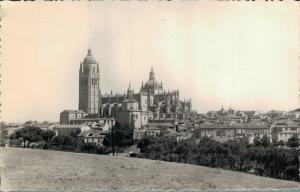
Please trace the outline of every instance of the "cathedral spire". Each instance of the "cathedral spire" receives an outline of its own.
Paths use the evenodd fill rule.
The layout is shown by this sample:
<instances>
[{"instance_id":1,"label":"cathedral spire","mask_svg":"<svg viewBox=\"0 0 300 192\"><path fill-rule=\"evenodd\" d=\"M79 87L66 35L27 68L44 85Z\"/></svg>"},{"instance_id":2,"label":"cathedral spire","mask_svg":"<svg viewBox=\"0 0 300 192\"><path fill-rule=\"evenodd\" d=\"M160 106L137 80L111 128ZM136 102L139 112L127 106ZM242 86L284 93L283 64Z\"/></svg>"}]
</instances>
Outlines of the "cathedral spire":
<instances>
[{"instance_id":1,"label":"cathedral spire","mask_svg":"<svg viewBox=\"0 0 300 192\"><path fill-rule=\"evenodd\" d=\"M92 56L91 47L89 45L88 52L88 56Z\"/></svg>"},{"instance_id":2,"label":"cathedral spire","mask_svg":"<svg viewBox=\"0 0 300 192\"><path fill-rule=\"evenodd\" d=\"M153 69L153 67L151 67L150 75L149 80L155 80L155 73Z\"/></svg>"},{"instance_id":3,"label":"cathedral spire","mask_svg":"<svg viewBox=\"0 0 300 192\"><path fill-rule=\"evenodd\" d=\"M131 87L131 81L129 81L129 86L127 92L127 96L128 98L132 98L133 96L133 89Z\"/></svg>"}]
</instances>

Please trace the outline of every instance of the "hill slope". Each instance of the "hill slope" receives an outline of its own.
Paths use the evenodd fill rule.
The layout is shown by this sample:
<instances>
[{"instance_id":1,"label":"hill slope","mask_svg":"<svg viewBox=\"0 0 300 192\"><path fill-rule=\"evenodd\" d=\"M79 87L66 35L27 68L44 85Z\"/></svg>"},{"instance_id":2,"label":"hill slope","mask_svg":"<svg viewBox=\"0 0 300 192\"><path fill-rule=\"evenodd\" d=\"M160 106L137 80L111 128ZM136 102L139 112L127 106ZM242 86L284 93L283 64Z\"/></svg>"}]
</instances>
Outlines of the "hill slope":
<instances>
[{"instance_id":1,"label":"hill slope","mask_svg":"<svg viewBox=\"0 0 300 192\"><path fill-rule=\"evenodd\" d=\"M165 162L123 157L117 157L87 154L83 154L62 152L13 148L1 148L1 189L5 191L10 190L30 190L72 191L91 191L94 189L111 189L126 188L128 189L139 188L140 190L152 188L167 189L180 189L187 188L200 189L257 188L300 188L300 183L285 181L254 176L242 173L236 172L190 165Z\"/></svg>"}]
</instances>

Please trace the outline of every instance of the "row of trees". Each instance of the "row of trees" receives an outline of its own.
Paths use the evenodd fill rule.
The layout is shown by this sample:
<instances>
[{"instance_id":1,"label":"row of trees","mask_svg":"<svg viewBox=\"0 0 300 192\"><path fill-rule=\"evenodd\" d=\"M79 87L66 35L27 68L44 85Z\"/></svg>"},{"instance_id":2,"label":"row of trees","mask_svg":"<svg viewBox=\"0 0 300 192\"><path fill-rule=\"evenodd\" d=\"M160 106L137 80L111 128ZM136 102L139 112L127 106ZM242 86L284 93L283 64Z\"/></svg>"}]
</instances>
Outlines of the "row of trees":
<instances>
[{"instance_id":1,"label":"row of trees","mask_svg":"<svg viewBox=\"0 0 300 192\"><path fill-rule=\"evenodd\" d=\"M150 159L161 160L173 162L186 163L233 170L252 173L258 175L282 179L299 181L299 160L296 149L297 147L294 142L289 142L294 144L292 149L283 149L272 145L266 138L260 139L256 139L254 144L249 144L244 141L230 141L223 143L218 142L209 138L202 138L198 144L194 139L185 140L178 143L174 138L156 137L158 138L146 137L138 142L138 146L141 150L140 157Z\"/></svg>"},{"instance_id":2,"label":"row of trees","mask_svg":"<svg viewBox=\"0 0 300 192\"><path fill-rule=\"evenodd\" d=\"M55 136L55 132L50 130L43 130L38 127L28 126L18 130L13 134L12 134L10 138L13 145L17 146L21 146L25 148L37 148L42 149L57 150L75 152L91 153L100 154L109 154L111 150L106 147L98 146L92 143L85 143L81 144L77 143L77 139L76 137L78 133L75 132L69 136L65 136L61 135Z\"/></svg>"},{"instance_id":3,"label":"row of trees","mask_svg":"<svg viewBox=\"0 0 300 192\"><path fill-rule=\"evenodd\" d=\"M47 145L52 138L53 138L55 134L53 131L49 130L43 130L40 128L32 126L28 126L18 130L13 134L12 134L10 139L16 142L17 144L17 141L21 141L23 143L23 147L26 148L27 148L31 145L30 144L36 143L40 143L42 141Z\"/></svg>"},{"instance_id":4,"label":"row of trees","mask_svg":"<svg viewBox=\"0 0 300 192\"><path fill-rule=\"evenodd\" d=\"M92 143L77 143L77 136L80 132L74 132L69 136L65 136L61 135L55 136L54 131L48 130L43 130L38 127L28 126L18 130L14 133L11 137L12 144L17 145L15 146L21 145L25 148L31 147L31 148L35 147L36 148L58 150L67 151L80 152L100 154L118 153L122 151L126 147L130 146L134 144L133 137L133 129L127 126L123 127L117 122L112 129L111 134L106 135L103 142L103 146L98 146Z\"/></svg>"}]
</instances>

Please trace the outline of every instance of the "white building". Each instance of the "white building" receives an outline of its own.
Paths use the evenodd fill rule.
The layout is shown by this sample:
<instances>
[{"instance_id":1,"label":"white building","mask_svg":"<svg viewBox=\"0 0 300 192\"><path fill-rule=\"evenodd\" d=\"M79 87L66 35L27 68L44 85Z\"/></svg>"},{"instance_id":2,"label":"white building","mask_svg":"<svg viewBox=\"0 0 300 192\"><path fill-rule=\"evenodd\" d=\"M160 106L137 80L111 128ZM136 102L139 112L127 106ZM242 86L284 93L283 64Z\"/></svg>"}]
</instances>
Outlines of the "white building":
<instances>
[{"instance_id":1,"label":"white building","mask_svg":"<svg viewBox=\"0 0 300 192\"><path fill-rule=\"evenodd\" d=\"M73 134L77 134L85 132L91 129L91 127L90 126L82 125L55 125L51 127L51 131L52 129L55 133L55 136L61 135L66 136L72 136Z\"/></svg>"},{"instance_id":2,"label":"white building","mask_svg":"<svg viewBox=\"0 0 300 192\"><path fill-rule=\"evenodd\" d=\"M277 142L281 141L286 142L295 135L300 139L300 126L299 122L289 121L291 120L284 120L286 121L282 121L276 122L274 123L271 128L272 132L272 136L273 142Z\"/></svg>"},{"instance_id":3,"label":"white building","mask_svg":"<svg viewBox=\"0 0 300 192\"><path fill-rule=\"evenodd\" d=\"M77 140L79 144L86 143L91 143L95 144L99 146L101 146L103 145L103 141L106 135L110 133L107 131L100 130L94 129L92 129L85 132L83 132L77 135Z\"/></svg>"},{"instance_id":4,"label":"white building","mask_svg":"<svg viewBox=\"0 0 300 192\"><path fill-rule=\"evenodd\" d=\"M88 114L82 110L65 110L60 113L60 124L65 125L71 124L71 122L72 120L81 119L87 116Z\"/></svg>"}]
</instances>

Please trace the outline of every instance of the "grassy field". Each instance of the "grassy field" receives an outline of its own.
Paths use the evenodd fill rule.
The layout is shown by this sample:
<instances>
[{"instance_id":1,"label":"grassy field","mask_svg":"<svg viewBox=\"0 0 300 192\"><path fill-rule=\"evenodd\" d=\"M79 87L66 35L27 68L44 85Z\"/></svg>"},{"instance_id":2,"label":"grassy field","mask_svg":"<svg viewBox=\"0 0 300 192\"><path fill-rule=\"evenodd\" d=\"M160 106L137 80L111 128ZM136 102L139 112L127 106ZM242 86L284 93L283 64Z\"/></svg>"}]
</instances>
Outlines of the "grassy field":
<instances>
[{"instance_id":1,"label":"grassy field","mask_svg":"<svg viewBox=\"0 0 300 192\"><path fill-rule=\"evenodd\" d=\"M202 189L216 189L271 188L300 188L300 183L279 180L255 176L243 173L190 165L165 162L123 157L117 157L87 154L25 149L17 148L0 148L1 152L1 188L3 191L16 190L30 190L43 191L47 190L56 191L92 191L96 189L130 189L137 188L142 191L146 189L156 188L161 189L181 189L185 188Z\"/></svg>"}]
</instances>

